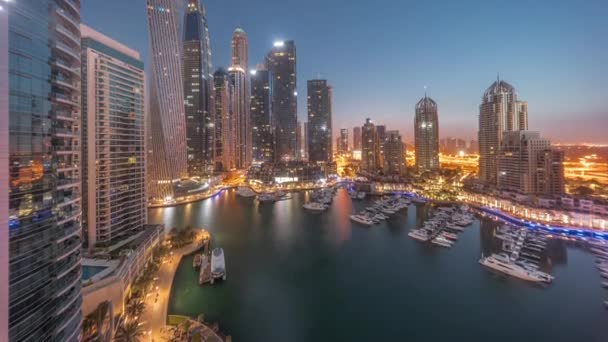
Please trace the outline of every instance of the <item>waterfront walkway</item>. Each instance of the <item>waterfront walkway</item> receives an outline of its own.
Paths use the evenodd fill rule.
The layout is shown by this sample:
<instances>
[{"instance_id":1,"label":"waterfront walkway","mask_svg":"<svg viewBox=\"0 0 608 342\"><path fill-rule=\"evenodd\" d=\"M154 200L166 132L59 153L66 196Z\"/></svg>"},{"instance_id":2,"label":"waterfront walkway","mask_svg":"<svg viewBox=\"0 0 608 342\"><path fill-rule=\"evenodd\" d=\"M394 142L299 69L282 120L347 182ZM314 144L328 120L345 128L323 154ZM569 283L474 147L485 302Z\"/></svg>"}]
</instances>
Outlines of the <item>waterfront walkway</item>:
<instances>
[{"instance_id":1,"label":"waterfront walkway","mask_svg":"<svg viewBox=\"0 0 608 342\"><path fill-rule=\"evenodd\" d=\"M150 341L166 341L160 329L166 328L167 313L172 284L174 276L182 257L190 254L203 247L202 241L198 240L189 245L173 251L168 260L161 264L154 286L158 289L158 300L155 300L156 296L156 291L145 300L146 308L140 319L147 333L150 337Z\"/></svg>"}]
</instances>

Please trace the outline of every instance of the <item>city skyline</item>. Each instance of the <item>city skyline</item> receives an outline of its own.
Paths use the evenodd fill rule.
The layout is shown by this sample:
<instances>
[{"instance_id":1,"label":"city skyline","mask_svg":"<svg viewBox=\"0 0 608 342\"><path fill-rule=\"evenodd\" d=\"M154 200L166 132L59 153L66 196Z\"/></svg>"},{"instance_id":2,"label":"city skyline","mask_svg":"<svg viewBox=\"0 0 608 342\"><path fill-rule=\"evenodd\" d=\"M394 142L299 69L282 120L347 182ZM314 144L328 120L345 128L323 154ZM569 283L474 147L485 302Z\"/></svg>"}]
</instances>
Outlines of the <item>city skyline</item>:
<instances>
[{"instance_id":1,"label":"city skyline","mask_svg":"<svg viewBox=\"0 0 608 342\"><path fill-rule=\"evenodd\" d=\"M230 60L230 38L235 27L240 26L249 34L251 67L260 61L276 39L293 39L299 47L298 90L302 93L306 88L306 80L320 77L329 79L334 87L334 127L353 127L368 117L401 131L405 142L413 141L413 130L408 123L414 115L412 109L425 85L429 95L442 104L442 136L456 136L468 140L474 137L480 94L498 73L520 91L531 104L531 127L539 128L555 143L587 142L608 143L601 130L608 122L605 104L602 100L603 79L608 76L608 71L598 63L608 54L608 47L591 43L605 35L605 27L599 24L608 11L606 4L598 1L589 2L585 9L576 10L566 3L553 4L554 10L547 14L542 4L526 4L526 12L518 11L516 5L494 5L487 9L467 3L453 9L454 13L434 28L418 27L415 12L436 9L438 4L411 4L403 5L388 3L373 8L378 11L368 14L370 4L355 4L345 7L330 6L328 13L319 14L320 28L304 29L305 23L291 20L284 15L284 10L270 2L256 5L238 2L231 11L226 11L217 1L203 1L209 20L213 65L228 68ZM139 51L144 61L148 60L143 0L121 5L120 13L107 10L115 7L112 0L101 6L94 2L83 6L83 21L109 36L120 36L123 42ZM490 25L494 17L492 7L500 8L505 18L517 14L519 26L509 30L510 36L499 42L488 42L492 35L502 32L500 25ZM368 20L379 23L374 27L368 25L360 28L349 23L364 15L373 16ZM272 21L262 23L250 13L265 12L273 17ZM431 48L436 53L424 58L415 53L417 47ZM298 115L300 121L306 117L306 101L300 96ZM361 37L372 44L363 51L356 51ZM297 5L299 11L310 12L314 7L314 3ZM319 32L328 24L339 28L335 33ZM482 19L479 23L453 28L461 21L478 22L477 16ZM335 23L328 19L339 10L344 12ZM556 94L570 99L562 104L553 100ZM352 82L355 73L365 78L367 82ZM395 16L402 9L408 18L396 20ZM575 22L578 26L561 27L561 22ZM514 52L525 48L525 59ZM565 132L558 130L563 125L574 128ZM403 49L387 43L395 39ZM370 99L362 103L356 100L364 96ZM385 90L377 89L381 84L387 85ZM404 65L395 71L393 65ZM367 95L371 88L374 96ZM126 20L116 19L124 15Z\"/></svg>"}]
</instances>

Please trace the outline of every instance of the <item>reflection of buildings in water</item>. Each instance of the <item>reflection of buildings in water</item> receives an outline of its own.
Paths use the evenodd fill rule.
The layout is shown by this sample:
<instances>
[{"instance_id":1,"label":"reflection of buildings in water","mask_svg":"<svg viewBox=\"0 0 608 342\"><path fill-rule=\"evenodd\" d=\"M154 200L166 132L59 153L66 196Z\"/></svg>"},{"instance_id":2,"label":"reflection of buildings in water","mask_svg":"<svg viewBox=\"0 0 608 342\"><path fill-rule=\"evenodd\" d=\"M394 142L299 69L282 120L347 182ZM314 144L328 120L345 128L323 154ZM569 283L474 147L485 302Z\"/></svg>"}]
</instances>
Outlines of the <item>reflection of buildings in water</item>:
<instances>
[{"instance_id":1,"label":"reflection of buildings in water","mask_svg":"<svg viewBox=\"0 0 608 342\"><path fill-rule=\"evenodd\" d=\"M551 268L556 265L567 265L567 253L566 242L558 239L547 239L547 247L544 253L544 263L547 267Z\"/></svg>"},{"instance_id":2,"label":"reflection of buildings in water","mask_svg":"<svg viewBox=\"0 0 608 342\"><path fill-rule=\"evenodd\" d=\"M428 214L429 206L425 205L416 205L416 222L415 226L420 229L424 224L428 217Z\"/></svg>"},{"instance_id":3,"label":"reflection of buildings in water","mask_svg":"<svg viewBox=\"0 0 608 342\"><path fill-rule=\"evenodd\" d=\"M500 226L499 223L486 218L480 218L480 248L483 255L486 256L494 253L498 253L502 251L502 243L500 239L495 238L496 228Z\"/></svg>"}]
</instances>

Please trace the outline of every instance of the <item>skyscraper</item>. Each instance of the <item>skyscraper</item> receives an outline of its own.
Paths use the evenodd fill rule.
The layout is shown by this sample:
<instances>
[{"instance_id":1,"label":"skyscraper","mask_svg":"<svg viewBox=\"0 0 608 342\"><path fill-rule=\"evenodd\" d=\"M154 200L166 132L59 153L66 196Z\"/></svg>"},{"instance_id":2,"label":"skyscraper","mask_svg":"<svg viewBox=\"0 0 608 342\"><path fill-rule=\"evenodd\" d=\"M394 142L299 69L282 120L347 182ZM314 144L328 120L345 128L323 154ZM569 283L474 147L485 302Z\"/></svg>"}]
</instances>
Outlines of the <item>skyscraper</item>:
<instances>
[{"instance_id":1,"label":"skyscraper","mask_svg":"<svg viewBox=\"0 0 608 342\"><path fill-rule=\"evenodd\" d=\"M507 190L529 194L537 192L537 180L539 161L542 152L549 149L551 145L549 139L541 138L540 133L531 131L519 131L506 131L502 133L501 144L498 159L498 174L497 185L499 189Z\"/></svg>"},{"instance_id":2,"label":"skyscraper","mask_svg":"<svg viewBox=\"0 0 608 342\"><path fill-rule=\"evenodd\" d=\"M304 154L302 157L302 159L308 161L308 153L309 155L308 149L309 135L308 126L308 122L304 122L303 125L303 131L304 139L303 137L304 145Z\"/></svg>"},{"instance_id":3,"label":"skyscraper","mask_svg":"<svg viewBox=\"0 0 608 342\"><path fill-rule=\"evenodd\" d=\"M348 152L349 150L348 129L344 128L340 130L340 135L338 139L337 149L338 153L344 154Z\"/></svg>"},{"instance_id":4,"label":"skyscraper","mask_svg":"<svg viewBox=\"0 0 608 342\"><path fill-rule=\"evenodd\" d=\"M271 107L271 97L270 76L268 70L264 67L259 67L251 73L251 94L250 109L252 128L252 157L254 161L265 162L273 162L274 158L274 148Z\"/></svg>"},{"instance_id":5,"label":"skyscraper","mask_svg":"<svg viewBox=\"0 0 608 342\"><path fill-rule=\"evenodd\" d=\"M379 167L383 167L381 166L384 165L384 144L386 137L386 126L384 125L376 125L376 130L378 137L379 146L379 150L380 152L378 157Z\"/></svg>"},{"instance_id":6,"label":"skyscraper","mask_svg":"<svg viewBox=\"0 0 608 342\"><path fill-rule=\"evenodd\" d=\"M147 16L150 52L149 117L150 115L148 133L149 137L148 152L148 183L149 197L156 201L171 199L175 196L174 184L188 175L187 160L186 125L184 110L184 97L182 77L182 65L180 55L181 48L177 25L178 20L175 8L176 0L147 0Z\"/></svg>"},{"instance_id":7,"label":"skyscraper","mask_svg":"<svg viewBox=\"0 0 608 342\"><path fill-rule=\"evenodd\" d=\"M565 194L564 164L564 151L560 151L555 149L550 148L540 152L537 158L538 162L537 169L537 186L536 193L551 196L557 196Z\"/></svg>"},{"instance_id":8,"label":"skyscraper","mask_svg":"<svg viewBox=\"0 0 608 342\"><path fill-rule=\"evenodd\" d=\"M233 32L231 44L231 63L228 69L234 88L233 108L235 120L235 164L236 168L242 169L248 167L251 161L252 145L252 138L251 121L249 113L250 109L250 97L248 67L248 43L245 31L238 27Z\"/></svg>"},{"instance_id":9,"label":"skyscraper","mask_svg":"<svg viewBox=\"0 0 608 342\"><path fill-rule=\"evenodd\" d=\"M479 142L479 179L489 185L497 185L498 166L497 162L503 134L506 131L528 130L528 123L527 102L522 101L518 101L516 91L511 85L504 81L497 79L484 93L480 107L478 140Z\"/></svg>"},{"instance_id":10,"label":"skyscraper","mask_svg":"<svg viewBox=\"0 0 608 342\"><path fill-rule=\"evenodd\" d=\"M82 24L82 152L83 226L85 241L91 251L95 247L112 245L132 236L142 230L147 220L145 172L145 123L144 108L145 78L144 65L140 58L139 53Z\"/></svg>"},{"instance_id":11,"label":"skyscraper","mask_svg":"<svg viewBox=\"0 0 608 342\"><path fill-rule=\"evenodd\" d=\"M314 162L331 162L332 158L332 90L325 80L309 80L307 84L308 98L307 96L308 112L308 119L309 139L308 143L309 161Z\"/></svg>"},{"instance_id":12,"label":"skyscraper","mask_svg":"<svg viewBox=\"0 0 608 342\"><path fill-rule=\"evenodd\" d=\"M213 81L209 35L204 7L202 7L198 0L187 0L184 22L183 55L183 80L185 100L186 130L188 172L190 176L199 176L211 174L214 167L214 138L215 122L213 98Z\"/></svg>"},{"instance_id":13,"label":"skyscraper","mask_svg":"<svg viewBox=\"0 0 608 342\"><path fill-rule=\"evenodd\" d=\"M303 141L304 139L302 131L303 130L303 126L302 122L298 120L297 122L296 135L296 142L297 146L296 151L296 160L301 160L304 148L303 145Z\"/></svg>"},{"instance_id":14,"label":"skyscraper","mask_svg":"<svg viewBox=\"0 0 608 342\"><path fill-rule=\"evenodd\" d=\"M361 151L362 147L361 140L361 127L354 127L353 130L353 150L356 150Z\"/></svg>"},{"instance_id":15,"label":"skyscraper","mask_svg":"<svg viewBox=\"0 0 608 342\"><path fill-rule=\"evenodd\" d=\"M235 159L234 155L235 151L235 121L233 113L234 95L234 88L229 75L225 69L218 69L214 74L215 126L215 144L216 148L215 159L215 169L223 171L230 170L235 168Z\"/></svg>"},{"instance_id":16,"label":"skyscraper","mask_svg":"<svg viewBox=\"0 0 608 342\"><path fill-rule=\"evenodd\" d=\"M380 166L379 162L380 154L380 146L377 133L376 128L370 118L367 118L364 125L362 127L362 143L361 170L371 173L375 173Z\"/></svg>"},{"instance_id":17,"label":"skyscraper","mask_svg":"<svg viewBox=\"0 0 608 342\"><path fill-rule=\"evenodd\" d=\"M406 170L404 145L400 133L396 130L386 131L386 137L384 145L384 171L385 175L396 176L400 176L404 175Z\"/></svg>"},{"instance_id":18,"label":"skyscraper","mask_svg":"<svg viewBox=\"0 0 608 342\"><path fill-rule=\"evenodd\" d=\"M266 57L266 64L271 75L272 103L271 102L275 132L275 162L290 160L295 160L297 152L296 132L297 126L297 97L296 74L296 47L294 41L279 41L274 43L273 47Z\"/></svg>"},{"instance_id":19,"label":"skyscraper","mask_svg":"<svg viewBox=\"0 0 608 342\"><path fill-rule=\"evenodd\" d=\"M428 97L426 95L416 104L415 125L414 129L415 137L415 155L416 167L419 172L432 171L439 169L439 131L437 105L435 101Z\"/></svg>"},{"instance_id":20,"label":"skyscraper","mask_svg":"<svg viewBox=\"0 0 608 342\"><path fill-rule=\"evenodd\" d=\"M78 341L81 328L81 245L80 120L81 111L80 8L80 0L25 0L2 2L3 9L0 13L0 40L1 58L0 102L3 110L0 116L2 162L1 221L4 225L1 237L3 267L8 253L8 270L2 269L1 280L0 341ZM8 284L8 298L5 285Z\"/></svg>"}]
</instances>

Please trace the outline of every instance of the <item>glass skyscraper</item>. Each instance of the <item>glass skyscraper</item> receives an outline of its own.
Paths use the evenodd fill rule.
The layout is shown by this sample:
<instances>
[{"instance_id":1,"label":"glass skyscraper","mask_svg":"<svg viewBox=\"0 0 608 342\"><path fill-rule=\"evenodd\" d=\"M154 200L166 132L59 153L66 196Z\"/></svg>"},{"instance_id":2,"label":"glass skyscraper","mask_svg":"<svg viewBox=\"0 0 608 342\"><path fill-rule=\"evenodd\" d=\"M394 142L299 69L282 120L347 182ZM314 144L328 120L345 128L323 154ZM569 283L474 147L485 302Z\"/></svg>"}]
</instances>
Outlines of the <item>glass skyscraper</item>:
<instances>
[{"instance_id":1,"label":"glass skyscraper","mask_svg":"<svg viewBox=\"0 0 608 342\"><path fill-rule=\"evenodd\" d=\"M9 80L8 99L8 168L2 170L10 190L0 193L8 204L8 219L3 216L2 221L8 223L9 247L9 300L1 302L8 307L8 341L75 341L79 339L81 319L81 297L80 293L81 271L81 210L79 145L81 105L80 90L81 67L80 54L80 0L20 0L3 3L4 10L0 22L5 23L8 15L8 30L3 26L3 32L8 31ZM0 339L6 340L6 330L0 328Z\"/></svg>"},{"instance_id":2,"label":"glass skyscraper","mask_svg":"<svg viewBox=\"0 0 608 342\"><path fill-rule=\"evenodd\" d=\"M272 90L272 99L271 103L275 130L275 162L295 160L297 155L297 141L296 137L297 121L297 94L296 71L296 47L294 41L280 41L274 43L273 47L266 57L266 64L268 69L271 74Z\"/></svg>"},{"instance_id":3,"label":"glass skyscraper","mask_svg":"<svg viewBox=\"0 0 608 342\"><path fill-rule=\"evenodd\" d=\"M198 176L207 175L213 172L214 164L214 132L215 126L213 96L213 81L209 35L204 9L198 0L187 0L186 12L184 22L183 61L183 77L185 100L185 115L186 113L188 171L190 176Z\"/></svg>"},{"instance_id":4,"label":"glass skyscraper","mask_svg":"<svg viewBox=\"0 0 608 342\"><path fill-rule=\"evenodd\" d=\"M270 75L267 69L263 68L259 68L251 73L251 93L250 110L252 126L252 144L253 160L260 162L273 162L274 158L274 147L272 121L271 102L271 96Z\"/></svg>"},{"instance_id":5,"label":"glass skyscraper","mask_svg":"<svg viewBox=\"0 0 608 342\"><path fill-rule=\"evenodd\" d=\"M149 109L149 122L148 163L149 197L154 201L163 201L172 200L175 196L175 184L188 175L187 160L186 129L186 123L184 111L184 97L182 77L181 47L178 30L177 0L147 0L147 14L150 52L149 89L150 94Z\"/></svg>"},{"instance_id":6,"label":"glass skyscraper","mask_svg":"<svg viewBox=\"0 0 608 342\"><path fill-rule=\"evenodd\" d=\"M439 169L439 131L438 118L437 103L426 95L416 104L415 111L415 121L414 125L415 141L415 155L416 167L419 172L432 171Z\"/></svg>"},{"instance_id":7,"label":"glass skyscraper","mask_svg":"<svg viewBox=\"0 0 608 342\"><path fill-rule=\"evenodd\" d=\"M308 123L309 135L308 158L310 162L331 162L332 158L332 91L326 80L308 80L307 85Z\"/></svg>"}]
</instances>

